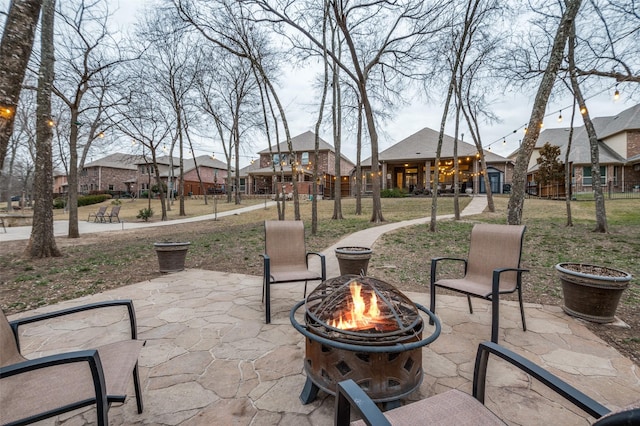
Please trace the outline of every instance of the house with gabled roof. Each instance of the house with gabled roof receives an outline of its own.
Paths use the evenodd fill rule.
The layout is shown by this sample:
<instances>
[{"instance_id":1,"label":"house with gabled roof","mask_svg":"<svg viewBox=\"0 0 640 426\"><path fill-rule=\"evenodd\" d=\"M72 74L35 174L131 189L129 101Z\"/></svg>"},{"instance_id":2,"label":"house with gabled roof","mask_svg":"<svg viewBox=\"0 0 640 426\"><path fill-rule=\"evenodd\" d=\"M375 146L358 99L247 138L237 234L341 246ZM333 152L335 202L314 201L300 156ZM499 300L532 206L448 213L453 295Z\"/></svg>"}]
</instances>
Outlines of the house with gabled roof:
<instances>
[{"instance_id":1,"label":"house with gabled roof","mask_svg":"<svg viewBox=\"0 0 640 426\"><path fill-rule=\"evenodd\" d=\"M193 196L200 196L205 194L213 194L225 191L228 171L226 163L207 155L201 155L194 158L187 158L183 159L184 181L184 195ZM163 156L156 159L161 181L167 186L167 190L178 190L180 171L180 161L178 157ZM143 158L138 164L135 186L139 194L152 188L156 183L150 160Z\"/></svg>"},{"instance_id":2,"label":"house with gabled roof","mask_svg":"<svg viewBox=\"0 0 640 426\"><path fill-rule=\"evenodd\" d=\"M247 193L252 194L273 194L281 192L283 186L286 193L290 192L294 173L297 179L299 194L312 194L313 164L316 134L311 130L291 138L292 151L285 140L276 146L259 151L258 166L247 172ZM320 178L320 191L324 197L332 198L336 183L335 148L330 144L319 137L318 166ZM353 162L341 154L340 161L340 174L343 178L342 192L345 196L349 195L349 174L355 166Z\"/></svg>"},{"instance_id":3,"label":"house with gabled roof","mask_svg":"<svg viewBox=\"0 0 640 426\"><path fill-rule=\"evenodd\" d=\"M138 165L143 158L143 156L120 153L114 153L88 163L84 165L78 176L78 189L80 193L84 194L100 192L128 193L132 193L132 185L136 180Z\"/></svg>"},{"instance_id":4,"label":"house with gabled roof","mask_svg":"<svg viewBox=\"0 0 640 426\"><path fill-rule=\"evenodd\" d=\"M444 134L439 163L435 162L439 135L438 131L426 127L420 130L379 153L381 188L386 189L399 188L411 193L420 193L431 189L436 167L438 167L440 190L447 191L453 188L455 170L454 165L454 137ZM469 188L475 193L482 193L486 191L477 148L473 145L460 140L457 145L458 165L458 181L461 192ZM484 154L492 193L509 192L514 163L508 159L485 149ZM372 187L371 158L362 161L363 192L370 192Z\"/></svg>"},{"instance_id":5,"label":"house with gabled roof","mask_svg":"<svg viewBox=\"0 0 640 426\"><path fill-rule=\"evenodd\" d=\"M79 192L84 193L108 192L113 193L131 193L139 196L156 184L155 176L149 159L141 155L115 153L89 163L84 166L79 176ZM214 159L207 155L202 155L195 158L188 158L183 160L184 174L184 189L185 195L203 195L205 191L210 194L224 190L227 177L227 165L219 160ZM179 158L164 156L156 158L161 179L168 188L177 188L180 173L179 166ZM204 188L200 184L201 178Z\"/></svg>"},{"instance_id":6,"label":"house with gabled roof","mask_svg":"<svg viewBox=\"0 0 640 426\"><path fill-rule=\"evenodd\" d=\"M598 140L601 185L606 186L608 190L615 192L640 192L640 103L613 116L597 117L592 119ZM593 187L591 172L591 153L588 135L584 126L574 128L568 160L572 171L572 184L574 192L591 192ZM557 128L547 129L541 132L529 162L528 173L529 187L535 187L535 179L538 168L537 160L540 156L540 149L547 143L553 146L558 146L561 152L558 159L564 164L569 140L570 128ZM558 184L564 186L563 182ZM564 193L563 189L559 192Z\"/></svg>"}]
</instances>

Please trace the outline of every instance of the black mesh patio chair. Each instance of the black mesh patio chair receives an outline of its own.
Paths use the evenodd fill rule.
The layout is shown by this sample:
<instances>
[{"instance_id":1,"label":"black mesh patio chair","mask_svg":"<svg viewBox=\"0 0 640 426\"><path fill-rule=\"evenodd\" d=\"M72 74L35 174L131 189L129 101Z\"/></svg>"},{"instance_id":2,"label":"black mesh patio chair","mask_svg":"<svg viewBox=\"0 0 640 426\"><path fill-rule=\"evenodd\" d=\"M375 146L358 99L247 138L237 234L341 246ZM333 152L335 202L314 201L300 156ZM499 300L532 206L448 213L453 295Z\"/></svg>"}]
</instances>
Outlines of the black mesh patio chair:
<instances>
[{"instance_id":1,"label":"black mesh patio chair","mask_svg":"<svg viewBox=\"0 0 640 426\"><path fill-rule=\"evenodd\" d=\"M493 342L486 342L479 345L476 358L473 380L472 395L454 389L383 413L378 407L352 379L338 383L335 405L335 426L358 425L393 426L418 425L470 426L505 425L503 421L484 405L485 395L485 387L489 355L494 355L518 368L585 412L598 420L592 425L607 426L640 425L640 401L622 410L613 412L599 403L543 368L521 356ZM351 411L352 407L361 419L351 422Z\"/></svg>"},{"instance_id":2,"label":"black mesh patio chair","mask_svg":"<svg viewBox=\"0 0 640 426\"><path fill-rule=\"evenodd\" d=\"M9 322L0 309L0 425L19 425L28 424L91 405L96 405L97 425L108 425L108 408L113 403L125 402L129 382L133 378L138 413L142 413L143 406L138 367L138 356L144 342L137 339L135 311L131 300L118 300L91 304L15 320ZM30 359L24 358L20 352L19 330L21 326L85 311L116 307L126 308L130 325L130 338L103 345L93 349L70 352Z\"/></svg>"}]
</instances>

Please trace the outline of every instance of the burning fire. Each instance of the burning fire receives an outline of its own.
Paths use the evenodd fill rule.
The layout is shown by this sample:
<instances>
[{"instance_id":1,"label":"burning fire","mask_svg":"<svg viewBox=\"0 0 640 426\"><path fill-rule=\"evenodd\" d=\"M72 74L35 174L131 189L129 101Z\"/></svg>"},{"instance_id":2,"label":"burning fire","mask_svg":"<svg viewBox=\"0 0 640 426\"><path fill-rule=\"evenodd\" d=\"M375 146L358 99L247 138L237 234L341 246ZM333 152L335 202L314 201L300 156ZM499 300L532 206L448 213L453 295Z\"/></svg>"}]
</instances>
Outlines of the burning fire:
<instances>
[{"instance_id":1,"label":"burning fire","mask_svg":"<svg viewBox=\"0 0 640 426\"><path fill-rule=\"evenodd\" d=\"M360 330L375 327L380 321L381 313L377 303L377 296L373 291L369 300L369 308L367 311L367 305L364 298L361 293L362 285L355 281L350 284L351 299L348 304L350 310L346 312L341 312L338 320L334 319L330 321L329 325L336 328L346 330Z\"/></svg>"}]
</instances>

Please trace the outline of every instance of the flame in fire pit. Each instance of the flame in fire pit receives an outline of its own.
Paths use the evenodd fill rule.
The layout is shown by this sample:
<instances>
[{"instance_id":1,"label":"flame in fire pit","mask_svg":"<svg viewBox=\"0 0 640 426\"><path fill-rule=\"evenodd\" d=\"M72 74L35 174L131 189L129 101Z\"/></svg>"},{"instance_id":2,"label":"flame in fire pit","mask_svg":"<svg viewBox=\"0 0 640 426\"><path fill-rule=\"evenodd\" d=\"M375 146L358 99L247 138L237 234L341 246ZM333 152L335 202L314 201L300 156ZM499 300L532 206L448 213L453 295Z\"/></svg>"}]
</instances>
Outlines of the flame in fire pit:
<instances>
[{"instance_id":1,"label":"flame in fire pit","mask_svg":"<svg viewBox=\"0 0 640 426\"><path fill-rule=\"evenodd\" d=\"M378 328L377 326L380 322L381 313L378 304L375 292L371 292L368 310L366 301L362 294L362 285L353 280L350 284L351 299L348 304L349 310L345 312L340 312L338 320L334 319L329 322L329 326L344 330L361 330L365 329Z\"/></svg>"}]
</instances>

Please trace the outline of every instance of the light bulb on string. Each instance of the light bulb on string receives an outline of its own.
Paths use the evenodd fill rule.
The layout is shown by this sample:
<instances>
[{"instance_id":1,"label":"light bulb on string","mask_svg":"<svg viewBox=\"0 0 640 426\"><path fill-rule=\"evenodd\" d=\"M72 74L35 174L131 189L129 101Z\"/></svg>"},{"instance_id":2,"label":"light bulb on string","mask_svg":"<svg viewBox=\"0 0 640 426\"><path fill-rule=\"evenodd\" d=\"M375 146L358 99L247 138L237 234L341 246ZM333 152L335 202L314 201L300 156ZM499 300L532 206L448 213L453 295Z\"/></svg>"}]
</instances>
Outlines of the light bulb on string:
<instances>
[{"instance_id":1,"label":"light bulb on string","mask_svg":"<svg viewBox=\"0 0 640 426\"><path fill-rule=\"evenodd\" d=\"M562 111L561 109L557 120L558 122L562 122L563 118L562 115Z\"/></svg>"},{"instance_id":2,"label":"light bulb on string","mask_svg":"<svg viewBox=\"0 0 640 426\"><path fill-rule=\"evenodd\" d=\"M582 106L580 109L580 113L583 115L584 115L587 113L587 109L586 106Z\"/></svg>"},{"instance_id":3,"label":"light bulb on string","mask_svg":"<svg viewBox=\"0 0 640 426\"><path fill-rule=\"evenodd\" d=\"M617 85L616 83L616 87L613 98L614 101L618 101L620 97L620 93L618 89Z\"/></svg>"},{"instance_id":4,"label":"light bulb on string","mask_svg":"<svg viewBox=\"0 0 640 426\"><path fill-rule=\"evenodd\" d=\"M506 139L503 139L503 146L507 145L506 144Z\"/></svg>"}]
</instances>

